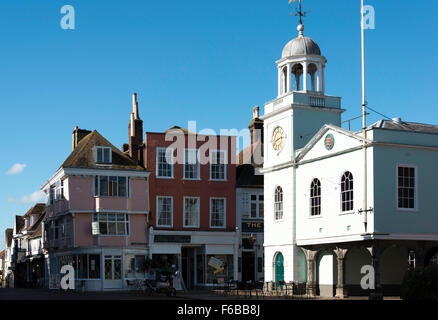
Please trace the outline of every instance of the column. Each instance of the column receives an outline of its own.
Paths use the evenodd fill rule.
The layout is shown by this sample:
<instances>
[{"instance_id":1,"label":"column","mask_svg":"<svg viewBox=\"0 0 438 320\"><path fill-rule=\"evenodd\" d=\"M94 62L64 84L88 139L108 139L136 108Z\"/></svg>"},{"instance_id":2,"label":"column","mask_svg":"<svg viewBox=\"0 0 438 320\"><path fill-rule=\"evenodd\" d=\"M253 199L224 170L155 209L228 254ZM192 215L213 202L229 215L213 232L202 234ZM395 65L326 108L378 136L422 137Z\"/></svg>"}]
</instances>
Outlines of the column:
<instances>
[{"instance_id":1,"label":"column","mask_svg":"<svg viewBox=\"0 0 438 320\"><path fill-rule=\"evenodd\" d=\"M317 251L313 250L306 249L302 248L306 256L307 264L307 290L312 297L316 295L315 289L314 272L314 259L316 255Z\"/></svg>"},{"instance_id":2,"label":"column","mask_svg":"<svg viewBox=\"0 0 438 320\"><path fill-rule=\"evenodd\" d=\"M285 93L287 93L291 91L291 65L290 62L287 66L287 76L286 74L287 82L287 87L285 91Z\"/></svg>"},{"instance_id":3,"label":"column","mask_svg":"<svg viewBox=\"0 0 438 320\"><path fill-rule=\"evenodd\" d=\"M278 95L279 97L282 93L282 84L283 86L282 79L282 70L279 66L278 71Z\"/></svg>"},{"instance_id":4,"label":"column","mask_svg":"<svg viewBox=\"0 0 438 320\"><path fill-rule=\"evenodd\" d=\"M425 263L425 258L426 252L425 245L423 241L419 241L417 244L417 246L414 251L415 253L415 269L421 270L424 269Z\"/></svg>"},{"instance_id":5,"label":"column","mask_svg":"<svg viewBox=\"0 0 438 320\"><path fill-rule=\"evenodd\" d=\"M372 290L371 289L370 300L381 300L383 299L383 295L381 283L380 278L380 257L383 250L382 249L380 245L376 242L374 242L371 247L366 248L369 250L372 258L372 264L374 271L375 284L375 288L376 289Z\"/></svg>"},{"instance_id":6,"label":"column","mask_svg":"<svg viewBox=\"0 0 438 320\"><path fill-rule=\"evenodd\" d=\"M321 70L321 91L324 95L325 91L325 65L322 65Z\"/></svg>"},{"instance_id":7,"label":"column","mask_svg":"<svg viewBox=\"0 0 438 320\"><path fill-rule=\"evenodd\" d=\"M347 297L347 292L346 292L344 276L345 270L344 260L347 252L347 249L336 248L335 252L337 259L337 272L338 274L336 292L336 297L342 299Z\"/></svg>"},{"instance_id":8,"label":"column","mask_svg":"<svg viewBox=\"0 0 438 320\"><path fill-rule=\"evenodd\" d=\"M323 73L322 69L323 69L321 64L319 63L317 66L318 70L317 71L317 92L322 92L322 71Z\"/></svg>"},{"instance_id":9,"label":"column","mask_svg":"<svg viewBox=\"0 0 438 320\"><path fill-rule=\"evenodd\" d=\"M308 67L308 62L304 62L303 65L303 91L307 92L308 85L307 81Z\"/></svg>"}]
</instances>

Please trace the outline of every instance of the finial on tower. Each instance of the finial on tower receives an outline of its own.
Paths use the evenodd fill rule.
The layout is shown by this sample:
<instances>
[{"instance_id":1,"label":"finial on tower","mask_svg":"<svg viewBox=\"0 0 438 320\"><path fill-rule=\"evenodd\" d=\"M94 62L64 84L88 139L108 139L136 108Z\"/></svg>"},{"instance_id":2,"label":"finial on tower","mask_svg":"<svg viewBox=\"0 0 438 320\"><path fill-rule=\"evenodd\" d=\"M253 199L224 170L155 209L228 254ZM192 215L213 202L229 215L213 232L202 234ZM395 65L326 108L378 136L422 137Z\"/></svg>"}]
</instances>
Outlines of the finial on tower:
<instances>
[{"instance_id":1,"label":"finial on tower","mask_svg":"<svg viewBox=\"0 0 438 320\"><path fill-rule=\"evenodd\" d=\"M299 32L299 36L303 36L304 27L303 22L303 17L306 17L306 15L311 12L311 9L307 10L309 11L303 11L302 6L302 0L298 0L299 1L299 5L298 8L295 8L296 12L295 14L289 14L292 16L298 16L299 18L299 24L297 29ZM296 0L289 0L289 4L291 4L293 2L298 1Z\"/></svg>"}]
</instances>

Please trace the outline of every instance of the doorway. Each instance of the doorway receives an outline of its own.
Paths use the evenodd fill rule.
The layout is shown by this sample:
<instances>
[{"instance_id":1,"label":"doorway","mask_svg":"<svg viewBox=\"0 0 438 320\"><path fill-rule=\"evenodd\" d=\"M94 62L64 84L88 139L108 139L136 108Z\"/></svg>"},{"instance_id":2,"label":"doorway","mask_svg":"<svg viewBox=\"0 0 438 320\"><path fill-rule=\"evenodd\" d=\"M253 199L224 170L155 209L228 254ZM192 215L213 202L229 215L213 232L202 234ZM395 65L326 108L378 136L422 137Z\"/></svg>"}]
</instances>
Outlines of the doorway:
<instances>
[{"instance_id":1,"label":"doorway","mask_svg":"<svg viewBox=\"0 0 438 320\"><path fill-rule=\"evenodd\" d=\"M121 256L104 256L104 289L119 289L123 287L122 278L122 261Z\"/></svg>"},{"instance_id":2,"label":"doorway","mask_svg":"<svg viewBox=\"0 0 438 320\"><path fill-rule=\"evenodd\" d=\"M255 281L255 256L254 252L244 252L246 251L242 252L242 267L243 265L242 272L242 281L245 282L251 281Z\"/></svg>"},{"instance_id":3,"label":"doorway","mask_svg":"<svg viewBox=\"0 0 438 320\"><path fill-rule=\"evenodd\" d=\"M278 253L275 258L275 283L278 285L280 281L284 281L284 259L282 254L280 253Z\"/></svg>"},{"instance_id":4,"label":"doorway","mask_svg":"<svg viewBox=\"0 0 438 320\"><path fill-rule=\"evenodd\" d=\"M187 289L193 289L195 286L195 248L188 247L184 247L181 249L182 259L182 273L183 279Z\"/></svg>"}]
</instances>

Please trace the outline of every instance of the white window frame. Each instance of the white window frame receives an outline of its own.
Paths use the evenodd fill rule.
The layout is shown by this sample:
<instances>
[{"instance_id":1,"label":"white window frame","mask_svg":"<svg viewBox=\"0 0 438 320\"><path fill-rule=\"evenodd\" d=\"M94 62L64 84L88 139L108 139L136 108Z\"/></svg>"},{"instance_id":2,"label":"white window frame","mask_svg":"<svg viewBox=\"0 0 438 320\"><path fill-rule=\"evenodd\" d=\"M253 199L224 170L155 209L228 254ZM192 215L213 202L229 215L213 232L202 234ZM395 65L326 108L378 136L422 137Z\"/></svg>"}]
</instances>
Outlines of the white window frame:
<instances>
[{"instance_id":1,"label":"white window frame","mask_svg":"<svg viewBox=\"0 0 438 320\"><path fill-rule=\"evenodd\" d=\"M274 192L274 221L276 222L280 222L284 221L284 191L282 187L280 186L276 186ZM276 207L277 203L280 203L280 202L276 202L276 197L277 189L280 188L281 190L281 214L281 218L277 218L277 212Z\"/></svg>"},{"instance_id":2,"label":"white window frame","mask_svg":"<svg viewBox=\"0 0 438 320\"><path fill-rule=\"evenodd\" d=\"M227 155L227 151L225 150L216 150L212 149L214 150L210 150L209 156L210 160L210 180L215 181L227 181L227 166L228 162ZM224 170L224 179L216 179L212 177L212 171L213 173L212 167L213 165L217 165L213 163L213 154L217 154L215 153L223 153L224 155L224 164L223 162Z\"/></svg>"},{"instance_id":3,"label":"white window frame","mask_svg":"<svg viewBox=\"0 0 438 320\"><path fill-rule=\"evenodd\" d=\"M109 176L105 175L96 175L95 177L94 175L93 185L94 193L94 197L115 198L122 198L120 199L130 198L131 189L130 184L131 179L127 176L119 176L113 175ZM100 187L101 177L107 177L108 179L108 195L106 196L101 196L100 193ZM117 196L110 196L110 178L113 177L117 177ZM119 193L119 178L125 178L126 180L126 195L124 196L120 196ZM96 189L96 182L95 180L97 176L98 183L97 190Z\"/></svg>"},{"instance_id":4,"label":"white window frame","mask_svg":"<svg viewBox=\"0 0 438 320\"><path fill-rule=\"evenodd\" d=\"M261 200L260 199L261 196L265 197L263 193L248 193L248 211L249 213L248 218L255 219L262 219L264 218L264 214L263 216L260 216L260 206L263 202L264 205L264 200L265 199ZM255 204L256 206L256 215L254 218L252 215L252 204ZM250 199L254 196L256 197L256 200L254 200Z\"/></svg>"},{"instance_id":5,"label":"white window frame","mask_svg":"<svg viewBox=\"0 0 438 320\"><path fill-rule=\"evenodd\" d=\"M184 154L183 173L183 179L186 180L200 180L200 167L199 154L199 150L197 149L184 149ZM193 150L196 154L196 163L197 177L193 178L187 178L186 175L187 171L186 170L186 164L191 165L196 165L194 164L186 163L187 159L186 156L186 152L193 152Z\"/></svg>"},{"instance_id":6,"label":"white window frame","mask_svg":"<svg viewBox=\"0 0 438 320\"><path fill-rule=\"evenodd\" d=\"M346 170L342 173L340 181L340 215L346 215L351 214L355 212L355 176L350 170ZM351 200L353 205L353 209L351 210L349 210L343 211L342 204L343 206L343 202L342 195L343 197L342 184L342 179L347 172L348 172L352 175L353 179L352 178L353 184L353 188L351 191L353 195L353 199Z\"/></svg>"},{"instance_id":7,"label":"white window frame","mask_svg":"<svg viewBox=\"0 0 438 320\"><path fill-rule=\"evenodd\" d=\"M309 217L312 218L321 218L322 216L322 184L320 179L318 178L313 178L310 183L309 194ZM317 197L315 196L312 198L312 188L313 182L318 179L320 191L319 197L320 201L319 208L320 213L317 215L312 215L312 209L318 207L312 205L312 199Z\"/></svg>"},{"instance_id":8,"label":"white window frame","mask_svg":"<svg viewBox=\"0 0 438 320\"><path fill-rule=\"evenodd\" d=\"M199 228L200 226L200 197L196 197L187 196L183 197L183 227L186 228ZM186 209L185 202L186 204L186 199L197 199L197 207L198 211L197 220L197 225L186 225Z\"/></svg>"},{"instance_id":9,"label":"white window frame","mask_svg":"<svg viewBox=\"0 0 438 320\"><path fill-rule=\"evenodd\" d=\"M157 227L173 228L173 215L174 211L173 206L173 197L171 196L157 196L156 199L156 213L157 211L156 218L156 223ZM170 225L165 225L159 224L159 213L160 215L159 208L159 200L162 199L170 199Z\"/></svg>"},{"instance_id":10,"label":"white window frame","mask_svg":"<svg viewBox=\"0 0 438 320\"><path fill-rule=\"evenodd\" d=\"M163 179L174 179L174 148L158 147L156 149L156 178ZM161 151L164 150L165 152L165 158L170 157L169 161L170 159L171 163L167 162L168 165L170 165L171 172L171 176L160 176L159 173L159 152Z\"/></svg>"},{"instance_id":11,"label":"white window frame","mask_svg":"<svg viewBox=\"0 0 438 320\"><path fill-rule=\"evenodd\" d=\"M226 206L227 204L226 200L228 200L224 197L210 197L209 217L209 227L213 229L225 229L226 227L226 216L227 210ZM223 226L212 226L211 221L212 223L212 204L214 200L223 200L224 202L224 211L223 216L224 214L223 221Z\"/></svg>"},{"instance_id":12,"label":"white window frame","mask_svg":"<svg viewBox=\"0 0 438 320\"><path fill-rule=\"evenodd\" d=\"M64 193L64 181L60 179L55 184L55 201L63 200L65 198Z\"/></svg>"},{"instance_id":13,"label":"white window frame","mask_svg":"<svg viewBox=\"0 0 438 320\"><path fill-rule=\"evenodd\" d=\"M119 215L122 213L107 212L97 212L99 213L94 213L92 219L93 222L99 222L99 236L110 237L125 237L130 236L131 230L130 214L127 214L123 213L125 217L123 222L125 227L125 233L123 234L117 234L117 215ZM108 223L115 223L116 225L116 234L109 234L108 231L109 233ZM100 222L104 222L107 223L107 232L106 234L102 234L100 228ZM112 221L108 220L108 214L113 214L116 216L115 221ZM100 220L100 215L107 215L107 219L105 220Z\"/></svg>"},{"instance_id":14,"label":"white window frame","mask_svg":"<svg viewBox=\"0 0 438 320\"><path fill-rule=\"evenodd\" d=\"M112 164L112 149L111 147L103 146L96 146L95 149L95 163L100 164ZM107 149L109 150L109 162L98 162L98 150L101 149L102 149L102 156L104 159L104 150Z\"/></svg>"},{"instance_id":15,"label":"white window frame","mask_svg":"<svg viewBox=\"0 0 438 320\"><path fill-rule=\"evenodd\" d=\"M396 183L396 208L398 211L411 212L417 212L418 210L418 193L419 195L418 188L418 179L419 181L418 172L418 166L416 165L404 164L397 164L396 167L396 177L395 175ZM398 170L400 167L409 168L415 169L414 170L415 177L414 196L414 208L400 208L398 204L398 191L399 187L398 178L399 178L398 174Z\"/></svg>"}]
</instances>

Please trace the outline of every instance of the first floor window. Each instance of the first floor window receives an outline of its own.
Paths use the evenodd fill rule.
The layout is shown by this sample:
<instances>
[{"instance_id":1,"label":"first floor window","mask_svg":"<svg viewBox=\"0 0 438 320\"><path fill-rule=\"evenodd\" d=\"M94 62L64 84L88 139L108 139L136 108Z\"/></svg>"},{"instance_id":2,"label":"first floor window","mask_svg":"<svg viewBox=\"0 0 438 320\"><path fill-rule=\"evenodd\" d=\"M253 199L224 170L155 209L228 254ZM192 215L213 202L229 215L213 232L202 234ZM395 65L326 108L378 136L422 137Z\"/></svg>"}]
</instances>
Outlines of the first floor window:
<instances>
[{"instance_id":1,"label":"first floor window","mask_svg":"<svg viewBox=\"0 0 438 320\"><path fill-rule=\"evenodd\" d=\"M173 201L172 197L163 197L159 196L157 199L157 226L171 227L172 226L173 214Z\"/></svg>"},{"instance_id":2,"label":"first floor window","mask_svg":"<svg viewBox=\"0 0 438 320\"><path fill-rule=\"evenodd\" d=\"M221 150L217 150L219 151L211 151L210 158L211 163L210 164L210 176L211 180L225 180L226 178L226 160L225 151Z\"/></svg>"},{"instance_id":3,"label":"first floor window","mask_svg":"<svg viewBox=\"0 0 438 320\"><path fill-rule=\"evenodd\" d=\"M198 151L195 149L185 149L184 160L184 179L199 179L200 177L200 164L198 160Z\"/></svg>"},{"instance_id":4,"label":"first floor window","mask_svg":"<svg viewBox=\"0 0 438 320\"><path fill-rule=\"evenodd\" d=\"M416 172L415 167L403 166L398 166L398 209L415 209L416 207L415 201L416 193Z\"/></svg>"},{"instance_id":5,"label":"first floor window","mask_svg":"<svg viewBox=\"0 0 438 320\"><path fill-rule=\"evenodd\" d=\"M321 184L319 179L314 179L311 184L310 191L310 210L311 216L317 216L321 215Z\"/></svg>"},{"instance_id":6,"label":"first floor window","mask_svg":"<svg viewBox=\"0 0 438 320\"><path fill-rule=\"evenodd\" d=\"M167 148L157 148L157 160L156 158L157 166L157 177L168 178L172 178L173 176L173 149Z\"/></svg>"},{"instance_id":7,"label":"first floor window","mask_svg":"<svg viewBox=\"0 0 438 320\"><path fill-rule=\"evenodd\" d=\"M56 187L55 193L56 201L63 199L64 199L64 182L63 180L59 180L56 182L55 189Z\"/></svg>"},{"instance_id":8,"label":"first floor window","mask_svg":"<svg viewBox=\"0 0 438 320\"><path fill-rule=\"evenodd\" d=\"M283 218L283 192L282 188L278 186L275 191L274 207L275 219L276 220L282 220Z\"/></svg>"},{"instance_id":9,"label":"first floor window","mask_svg":"<svg viewBox=\"0 0 438 320\"><path fill-rule=\"evenodd\" d=\"M342 212L344 212L353 211L354 207L353 197L354 193L353 194L354 189L353 176L350 172L345 172L341 179L341 206Z\"/></svg>"},{"instance_id":10,"label":"first floor window","mask_svg":"<svg viewBox=\"0 0 438 320\"><path fill-rule=\"evenodd\" d=\"M99 222L99 231L101 235L129 235L129 216L125 214L98 213L93 216L93 221Z\"/></svg>"},{"instance_id":11,"label":"first floor window","mask_svg":"<svg viewBox=\"0 0 438 320\"><path fill-rule=\"evenodd\" d=\"M251 197L250 209L251 217L254 218L263 218L264 216L264 197L265 196L261 195L252 194Z\"/></svg>"},{"instance_id":12,"label":"first floor window","mask_svg":"<svg viewBox=\"0 0 438 320\"><path fill-rule=\"evenodd\" d=\"M225 204L226 200L223 198L211 198L210 201L210 227L215 228L224 228L225 226L225 214L226 216Z\"/></svg>"},{"instance_id":13,"label":"first floor window","mask_svg":"<svg viewBox=\"0 0 438 320\"><path fill-rule=\"evenodd\" d=\"M184 197L184 227L199 227L199 215L200 211L199 202L199 198L186 197L185 199Z\"/></svg>"},{"instance_id":14,"label":"first floor window","mask_svg":"<svg viewBox=\"0 0 438 320\"><path fill-rule=\"evenodd\" d=\"M128 190L128 186L129 180L127 177L113 176L95 176L95 196L108 197L128 197L129 195Z\"/></svg>"}]
</instances>

